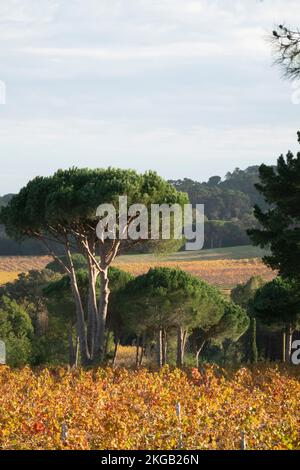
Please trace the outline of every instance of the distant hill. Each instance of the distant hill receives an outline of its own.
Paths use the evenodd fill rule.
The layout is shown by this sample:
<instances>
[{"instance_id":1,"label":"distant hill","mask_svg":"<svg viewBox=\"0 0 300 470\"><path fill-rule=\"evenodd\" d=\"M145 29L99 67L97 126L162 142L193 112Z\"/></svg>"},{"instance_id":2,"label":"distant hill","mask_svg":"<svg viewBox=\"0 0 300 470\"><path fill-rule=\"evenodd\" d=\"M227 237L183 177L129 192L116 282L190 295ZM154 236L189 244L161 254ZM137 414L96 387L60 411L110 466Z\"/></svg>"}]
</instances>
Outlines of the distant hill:
<instances>
[{"instance_id":1,"label":"distant hill","mask_svg":"<svg viewBox=\"0 0 300 470\"><path fill-rule=\"evenodd\" d=\"M187 178L180 180L170 180L170 183L174 185L176 189L188 193L191 204L204 204L205 208L205 216L207 220L205 226L205 248L217 248L234 246L239 245L248 245L250 241L246 233L247 229L256 225L256 220L253 215L253 205L258 204L263 210L266 206L265 202L255 187L255 183L259 182L259 166L251 166L243 170L237 168L232 172L228 172L223 179L217 175L210 177L208 181L202 182L195 181Z\"/></svg>"},{"instance_id":2,"label":"distant hill","mask_svg":"<svg viewBox=\"0 0 300 470\"><path fill-rule=\"evenodd\" d=\"M8 195L0 196L0 208L7 205L10 201L14 195L15 194L6 194Z\"/></svg>"},{"instance_id":3,"label":"distant hill","mask_svg":"<svg viewBox=\"0 0 300 470\"><path fill-rule=\"evenodd\" d=\"M194 204L199 203L205 204L205 215L210 220L223 220L242 219L247 215L252 214L253 206L257 204L265 208L265 202L255 187L259 180L259 166L251 166L244 170L237 168L232 172L228 172L223 180L220 176L212 176L205 182L200 182L186 178L178 180L170 180L170 183L174 185L179 191L187 192L190 198L190 202Z\"/></svg>"},{"instance_id":4,"label":"distant hill","mask_svg":"<svg viewBox=\"0 0 300 470\"><path fill-rule=\"evenodd\" d=\"M247 229L256 225L256 220L253 215L253 205L258 204L262 209L266 207L265 202L254 186L259 180L259 166L251 166L243 170L238 168L226 174L224 179L217 175L210 177L208 181L200 182L187 178L169 181L176 189L188 193L191 204L205 204L205 248L223 248L237 246L249 245L250 241L246 233ZM0 224L0 255L36 255L45 253L44 249L34 240L18 243L8 238ZM7 205L14 195L8 194L0 197L0 208Z\"/></svg>"},{"instance_id":5,"label":"distant hill","mask_svg":"<svg viewBox=\"0 0 300 470\"><path fill-rule=\"evenodd\" d=\"M3 225L0 224L0 256L11 256L34 255L41 255L46 254L46 250L35 240L27 240L24 242L17 242L9 238L6 234ZM15 194L7 194L0 197L0 209L8 204L14 195Z\"/></svg>"}]
</instances>

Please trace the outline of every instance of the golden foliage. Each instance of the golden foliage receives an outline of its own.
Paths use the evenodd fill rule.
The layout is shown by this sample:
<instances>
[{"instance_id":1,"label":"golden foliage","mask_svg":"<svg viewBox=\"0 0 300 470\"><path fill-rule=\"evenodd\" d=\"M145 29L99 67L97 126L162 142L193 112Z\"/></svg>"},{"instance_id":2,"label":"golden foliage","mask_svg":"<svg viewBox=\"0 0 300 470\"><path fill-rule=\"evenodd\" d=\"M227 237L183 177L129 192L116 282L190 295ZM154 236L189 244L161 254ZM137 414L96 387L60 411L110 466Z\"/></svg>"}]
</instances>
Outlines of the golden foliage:
<instances>
[{"instance_id":1,"label":"golden foliage","mask_svg":"<svg viewBox=\"0 0 300 470\"><path fill-rule=\"evenodd\" d=\"M276 275L262 263L261 259L245 259L231 260L227 259L211 260L167 261L157 260L145 261L144 257L135 256L132 262L130 256L119 259L117 258L114 265L126 271L130 272L134 275L138 275L147 272L151 267L162 266L180 268L191 274L195 275L218 287L225 288L232 288L238 283L245 283L251 276L259 275L269 281ZM0 257L0 273L2 280L0 276L0 284L6 282L5 273L13 272L15 277L17 272L25 272L32 269L43 269L52 259L46 256L13 257Z\"/></svg>"},{"instance_id":2,"label":"golden foliage","mask_svg":"<svg viewBox=\"0 0 300 470\"><path fill-rule=\"evenodd\" d=\"M5 272L25 272L31 270L38 269L36 270L42 269L53 259L48 256L0 256L0 272L4 271Z\"/></svg>"},{"instance_id":3,"label":"golden foliage","mask_svg":"<svg viewBox=\"0 0 300 470\"><path fill-rule=\"evenodd\" d=\"M275 275L271 270L264 265L260 259L224 260L218 260L185 261L181 262L159 262L155 263L139 262L116 261L115 265L123 270L128 271L135 275L139 275L148 271L150 267L159 266L174 267L179 268L204 280L218 287L229 288L235 287L237 283L243 283L253 276L261 276L267 280L271 280Z\"/></svg>"},{"instance_id":4,"label":"golden foliage","mask_svg":"<svg viewBox=\"0 0 300 470\"><path fill-rule=\"evenodd\" d=\"M0 285L5 283L15 281L13 280L17 279L19 273L17 272L0 271Z\"/></svg>"},{"instance_id":5,"label":"golden foliage","mask_svg":"<svg viewBox=\"0 0 300 470\"><path fill-rule=\"evenodd\" d=\"M145 369L138 370L118 369L79 370L71 371L61 368L45 369L37 371L28 368L13 370L3 366L0 370L0 449L176 449L182 432L183 448L188 449L240 449L241 431L245 432L248 449L300 449L300 392L299 371L295 368L289 371L275 367L257 367L252 370L244 368L230 374L211 366L204 369L202 373L195 369L190 371L172 370L166 367L160 372L151 372ZM176 405L179 401L181 405L181 430L176 413ZM61 432L66 427L68 432Z\"/></svg>"}]
</instances>

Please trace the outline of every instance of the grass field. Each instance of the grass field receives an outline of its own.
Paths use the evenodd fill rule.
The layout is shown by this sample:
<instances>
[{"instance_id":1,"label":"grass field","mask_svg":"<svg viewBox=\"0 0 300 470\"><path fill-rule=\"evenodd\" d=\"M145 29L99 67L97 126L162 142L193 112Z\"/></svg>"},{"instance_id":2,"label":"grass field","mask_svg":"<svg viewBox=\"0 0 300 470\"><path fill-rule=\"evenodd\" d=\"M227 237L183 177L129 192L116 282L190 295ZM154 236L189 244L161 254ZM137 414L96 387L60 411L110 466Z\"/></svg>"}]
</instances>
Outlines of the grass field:
<instances>
[{"instance_id":1,"label":"grass field","mask_svg":"<svg viewBox=\"0 0 300 470\"><path fill-rule=\"evenodd\" d=\"M274 278L274 273L262 263L261 258L266 252L256 247L250 246L240 246L236 247L175 253L165 257L158 257L151 254L139 255L126 255L118 257L115 262L115 265L135 275L138 275L148 271L149 267L158 266L178 267L209 282L214 285L224 289L232 288L239 283L245 282L252 276L259 275L268 280Z\"/></svg>"},{"instance_id":2,"label":"grass field","mask_svg":"<svg viewBox=\"0 0 300 470\"><path fill-rule=\"evenodd\" d=\"M246 259L261 258L268 252L257 247L250 245L240 246L224 248L209 249L205 250L189 251L178 252L165 256L156 256L152 254L125 255L117 257L120 262L143 262L147 263L161 261L182 262L212 260L229 259Z\"/></svg>"},{"instance_id":3,"label":"grass field","mask_svg":"<svg viewBox=\"0 0 300 470\"><path fill-rule=\"evenodd\" d=\"M119 267L136 275L147 272L150 267L159 266L178 267L209 282L214 285L224 289L230 289L238 283L247 281L251 276L260 275L269 281L275 274L261 262L261 257L264 253L263 251L251 246L244 246L239 247L226 248L211 250L204 250L193 252L182 252L173 254L166 257L158 257L151 254L139 255L126 255L118 257L114 264ZM17 277L17 273L27 271L31 269L43 269L52 258L46 257L0 257L0 285Z\"/></svg>"}]
</instances>

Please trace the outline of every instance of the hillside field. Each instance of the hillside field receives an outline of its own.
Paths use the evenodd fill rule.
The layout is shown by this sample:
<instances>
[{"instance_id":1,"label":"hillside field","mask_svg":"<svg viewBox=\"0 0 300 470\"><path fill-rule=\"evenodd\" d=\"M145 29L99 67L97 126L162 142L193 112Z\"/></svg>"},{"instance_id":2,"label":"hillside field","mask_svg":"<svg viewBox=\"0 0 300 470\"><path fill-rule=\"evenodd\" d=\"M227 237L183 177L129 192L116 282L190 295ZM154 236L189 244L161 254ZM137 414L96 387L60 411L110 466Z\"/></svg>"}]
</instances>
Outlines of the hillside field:
<instances>
[{"instance_id":1,"label":"hillside field","mask_svg":"<svg viewBox=\"0 0 300 470\"><path fill-rule=\"evenodd\" d=\"M225 289L229 289L240 283L247 281L252 276L259 275L269 281L275 274L262 263L261 258L263 251L251 246L243 246L241 247L226 248L211 250L203 250L196 252L181 252L170 255L166 257L158 257L151 254L141 255L124 255L117 258L114 265L131 273L137 275L147 272L150 267L159 266L178 267L192 274L197 276L218 287ZM45 257L0 257L0 285L16 278L18 273L34 269L43 269L52 258L43 256Z\"/></svg>"}]
</instances>

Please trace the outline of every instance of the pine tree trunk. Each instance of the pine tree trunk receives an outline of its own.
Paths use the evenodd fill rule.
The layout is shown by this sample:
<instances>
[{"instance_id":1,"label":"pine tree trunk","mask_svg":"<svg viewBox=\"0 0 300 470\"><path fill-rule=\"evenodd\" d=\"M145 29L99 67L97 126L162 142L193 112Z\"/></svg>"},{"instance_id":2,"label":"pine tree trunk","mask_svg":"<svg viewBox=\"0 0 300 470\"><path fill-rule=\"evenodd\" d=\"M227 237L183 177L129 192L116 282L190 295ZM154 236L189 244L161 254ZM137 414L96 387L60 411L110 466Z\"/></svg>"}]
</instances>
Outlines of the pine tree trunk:
<instances>
[{"instance_id":1,"label":"pine tree trunk","mask_svg":"<svg viewBox=\"0 0 300 470\"><path fill-rule=\"evenodd\" d=\"M256 318L252 317L251 320L251 355L250 360L252 364L256 364L258 360L257 340L257 331Z\"/></svg>"},{"instance_id":2,"label":"pine tree trunk","mask_svg":"<svg viewBox=\"0 0 300 470\"><path fill-rule=\"evenodd\" d=\"M104 359L108 358L107 357L109 345L109 341L111 336L110 335L110 331L106 331L105 333L104 346Z\"/></svg>"},{"instance_id":3,"label":"pine tree trunk","mask_svg":"<svg viewBox=\"0 0 300 470\"><path fill-rule=\"evenodd\" d=\"M167 334L165 329L163 329L162 334L162 364L165 365L167 364Z\"/></svg>"},{"instance_id":4,"label":"pine tree trunk","mask_svg":"<svg viewBox=\"0 0 300 470\"><path fill-rule=\"evenodd\" d=\"M176 364L178 368L179 368L183 367L184 347L184 332L182 327L178 327L177 332L177 359Z\"/></svg>"},{"instance_id":5,"label":"pine tree trunk","mask_svg":"<svg viewBox=\"0 0 300 470\"><path fill-rule=\"evenodd\" d=\"M145 348L143 345L141 348L141 352L139 360L139 367L141 367L143 362L143 360L145 353Z\"/></svg>"},{"instance_id":6,"label":"pine tree trunk","mask_svg":"<svg viewBox=\"0 0 300 470\"><path fill-rule=\"evenodd\" d=\"M141 352L139 360L139 365L141 368L143 361L143 360L145 353L146 346L145 345L145 335L143 335L142 338Z\"/></svg>"},{"instance_id":7,"label":"pine tree trunk","mask_svg":"<svg viewBox=\"0 0 300 470\"><path fill-rule=\"evenodd\" d=\"M113 357L112 363L112 367L115 367L117 359L118 349L120 342L119 338L115 338L115 345Z\"/></svg>"},{"instance_id":8,"label":"pine tree trunk","mask_svg":"<svg viewBox=\"0 0 300 470\"><path fill-rule=\"evenodd\" d=\"M291 362L292 348L292 344L293 330L291 325L288 325L286 337L286 362L289 364Z\"/></svg>"},{"instance_id":9,"label":"pine tree trunk","mask_svg":"<svg viewBox=\"0 0 300 470\"><path fill-rule=\"evenodd\" d=\"M75 366L77 369L79 362L79 357L80 347L79 343L79 339L78 335L76 339L75 352Z\"/></svg>"},{"instance_id":10,"label":"pine tree trunk","mask_svg":"<svg viewBox=\"0 0 300 470\"><path fill-rule=\"evenodd\" d=\"M284 329L282 336L282 360L284 364L286 361L286 332Z\"/></svg>"},{"instance_id":11,"label":"pine tree trunk","mask_svg":"<svg viewBox=\"0 0 300 470\"><path fill-rule=\"evenodd\" d=\"M160 328L157 335L157 364L160 369L162 366L162 329Z\"/></svg>"},{"instance_id":12,"label":"pine tree trunk","mask_svg":"<svg viewBox=\"0 0 300 470\"><path fill-rule=\"evenodd\" d=\"M206 342L206 341L205 339L197 350L196 353L196 367L199 368L199 359L201 352L203 349Z\"/></svg>"},{"instance_id":13,"label":"pine tree trunk","mask_svg":"<svg viewBox=\"0 0 300 470\"><path fill-rule=\"evenodd\" d=\"M77 332L79 339L80 346L81 362L83 366L90 364L90 358L87 341L85 323L84 312L80 294L77 282L76 274L73 263L70 250L66 248L66 253L69 263L70 276L71 286L75 302L77 322L76 324L77 328Z\"/></svg>"},{"instance_id":14,"label":"pine tree trunk","mask_svg":"<svg viewBox=\"0 0 300 470\"><path fill-rule=\"evenodd\" d=\"M77 332L79 340L80 348L81 362L83 366L90 365L90 358L88 350L84 318L84 314L81 302L79 295L77 286L73 286L72 290L73 290L75 300L77 317Z\"/></svg>"},{"instance_id":15,"label":"pine tree trunk","mask_svg":"<svg viewBox=\"0 0 300 470\"><path fill-rule=\"evenodd\" d=\"M136 357L135 366L138 367L139 365L139 358L140 342L140 338L138 334L136 341Z\"/></svg>"},{"instance_id":16,"label":"pine tree trunk","mask_svg":"<svg viewBox=\"0 0 300 470\"><path fill-rule=\"evenodd\" d=\"M100 294L98 315L97 324L96 347L96 353L102 363L105 358L105 332L106 322L108 307L108 302L110 290L109 290L108 267L106 269L100 272Z\"/></svg>"},{"instance_id":17,"label":"pine tree trunk","mask_svg":"<svg viewBox=\"0 0 300 470\"><path fill-rule=\"evenodd\" d=\"M94 357L97 325L97 311L96 288L97 274L90 265L89 270L89 281L88 304L87 327L87 340L89 352L91 359L95 358Z\"/></svg>"},{"instance_id":18,"label":"pine tree trunk","mask_svg":"<svg viewBox=\"0 0 300 470\"><path fill-rule=\"evenodd\" d=\"M74 346L73 341L73 330L72 325L69 330L68 338L69 348L69 365L70 367L74 367L76 360L76 349L75 351L76 346Z\"/></svg>"},{"instance_id":19,"label":"pine tree trunk","mask_svg":"<svg viewBox=\"0 0 300 470\"><path fill-rule=\"evenodd\" d=\"M187 332L188 334L187 330L184 330L183 337L182 355L182 361L184 365L184 360L186 345L188 336Z\"/></svg>"}]
</instances>

